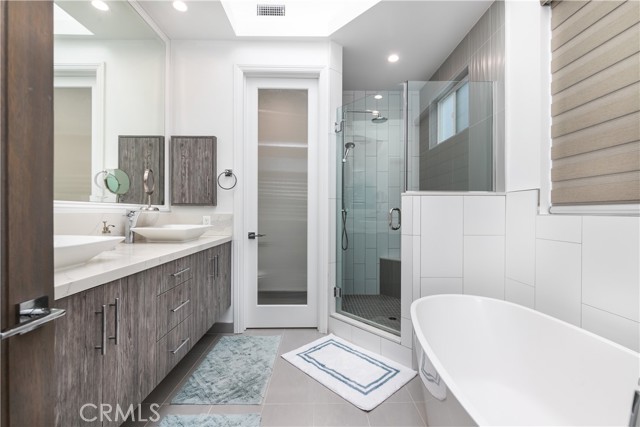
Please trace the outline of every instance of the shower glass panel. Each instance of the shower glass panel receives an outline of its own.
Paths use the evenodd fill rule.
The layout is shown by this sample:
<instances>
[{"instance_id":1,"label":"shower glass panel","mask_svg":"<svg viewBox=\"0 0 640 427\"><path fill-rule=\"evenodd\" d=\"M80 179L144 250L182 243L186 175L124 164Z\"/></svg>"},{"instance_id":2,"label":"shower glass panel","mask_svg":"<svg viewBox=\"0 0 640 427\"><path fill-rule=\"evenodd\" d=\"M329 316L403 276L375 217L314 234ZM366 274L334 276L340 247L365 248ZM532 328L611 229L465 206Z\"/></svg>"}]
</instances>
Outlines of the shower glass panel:
<instances>
[{"instance_id":1,"label":"shower glass panel","mask_svg":"<svg viewBox=\"0 0 640 427\"><path fill-rule=\"evenodd\" d=\"M405 93L407 117L406 127L408 158L408 176L407 191L494 191L495 184L494 171L494 137L493 82L471 82L463 80L459 81L412 81L405 83Z\"/></svg>"},{"instance_id":2,"label":"shower glass panel","mask_svg":"<svg viewBox=\"0 0 640 427\"><path fill-rule=\"evenodd\" d=\"M339 108L337 112L337 150L335 159L337 166L337 270L338 283L342 296L337 299L337 311L397 335L400 335L400 195L403 190L404 159L403 93L401 89L393 91L358 92L364 96Z\"/></svg>"},{"instance_id":3,"label":"shower glass panel","mask_svg":"<svg viewBox=\"0 0 640 427\"><path fill-rule=\"evenodd\" d=\"M294 89L258 89L258 230L263 234L258 241L258 305L303 305L307 303L307 257L308 129L308 90Z\"/></svg>"}]
</instances>

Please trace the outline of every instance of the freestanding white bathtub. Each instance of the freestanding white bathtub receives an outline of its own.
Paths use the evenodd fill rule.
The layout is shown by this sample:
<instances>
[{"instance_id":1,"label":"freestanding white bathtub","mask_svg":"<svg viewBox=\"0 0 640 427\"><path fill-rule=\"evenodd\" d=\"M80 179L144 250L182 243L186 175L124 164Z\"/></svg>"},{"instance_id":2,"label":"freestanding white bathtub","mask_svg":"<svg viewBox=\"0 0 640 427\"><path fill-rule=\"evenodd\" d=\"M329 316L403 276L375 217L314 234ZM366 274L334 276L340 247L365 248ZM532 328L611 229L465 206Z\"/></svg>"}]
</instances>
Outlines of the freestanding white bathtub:
<instances>
[{"instance_id":1,"label":"freestanding white bathtub","mask_svg":"<svg viewBox=\"0 0 640 427\"><path fill-rule=\"evenodd\" d=\"M415 300L410 309L415 336L414 343L423 382L432 389L447 394L443 401L427 395L425 401L428 425L510 425L601 426L628 425L635 390L639 390L640 358L638 353L577 327L541 313L509 302L488 298L465 295L436 295Z\"/></svg>"}]
</instances>

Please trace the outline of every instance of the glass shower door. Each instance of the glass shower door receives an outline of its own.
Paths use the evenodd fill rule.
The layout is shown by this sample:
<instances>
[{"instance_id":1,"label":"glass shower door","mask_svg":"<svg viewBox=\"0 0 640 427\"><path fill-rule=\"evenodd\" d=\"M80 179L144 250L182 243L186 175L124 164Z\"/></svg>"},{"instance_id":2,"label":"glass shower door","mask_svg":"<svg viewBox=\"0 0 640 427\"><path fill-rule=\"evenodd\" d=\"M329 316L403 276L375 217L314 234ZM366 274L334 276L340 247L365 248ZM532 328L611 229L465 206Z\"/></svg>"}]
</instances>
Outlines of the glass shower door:
<instances>
[{"instance_id":1,"label":"glass shower door","mask_svg":"<svg viewBox=\"0 0 640 427\"><path fill-rule=\"evenodd\" d=\"M404 162L402 111L402 90L370 92L364 97L342 106L337 112L337 150L335 159L337 166L337 268L338 286L341 290L341 298L337 298L336 311L395 334L400 334L400 195L403 190Z\"/></svg>"}]
</instances>

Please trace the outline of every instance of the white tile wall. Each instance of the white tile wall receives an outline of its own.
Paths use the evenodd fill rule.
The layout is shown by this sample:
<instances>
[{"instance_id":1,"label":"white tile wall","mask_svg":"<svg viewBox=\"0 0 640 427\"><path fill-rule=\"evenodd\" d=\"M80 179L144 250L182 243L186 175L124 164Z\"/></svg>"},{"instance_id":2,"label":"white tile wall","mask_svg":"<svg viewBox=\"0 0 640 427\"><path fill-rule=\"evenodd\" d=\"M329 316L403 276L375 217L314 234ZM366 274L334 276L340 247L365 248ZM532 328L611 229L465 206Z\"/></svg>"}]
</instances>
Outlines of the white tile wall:
<instances>
[{"instance_id":1,"label":"white tile wall","mask_svg":"<svg viewBox=\"0 0 640 427\"><path fill-rule=\"evenodd\" d=\"M381 354L381 337L377 335L372 333L356 327L352 327L351 337L351 342L361 347L374 352Z\"/></svg>"},{"instance_id":2,"label":"white tile wall","mask_svg":"<svg viewBox=\"0 0 640 427\"><path fill-rule=\"evenodd\" d=\"M542 239L562 241L576 243L582 243L582 216L548 215L540 215L536 217L536 237Z\"/></svg>"},{"instance_id":3,"label":"white tile wall","mask_svg":"<svg viewBox=\"0 0 640 427\"><path fill-rule=\"evenodd\" d=\"M533 309L535 304L535 287L521 283L509 278L505 278L505 300L525 306Z\"/></svg>"},{"instance_id":4,"label":"white tile wall","mask_svg":"<svg viewBox=\"0 0 640 427\"><path fill-rule=\"evenodd\" d=\"M505 197L471 196L464 196L464 235L505 235Z\"/></svg>"},{"instance_id":5,"label":"white tile wall","mask_svg":"<svg viewBox=\"0 0 640 427\"><path fill-rule=\"evenodd\" d=\"M423 297L432 295L447 294L463 294L463 278L421 278L420 282L421 284L421 296Z\"/></svg>"},{"instance_id":6,"label":"white tile wall","mask_svg":"<svg viewBox=\"0 0 640 427\"><path fill-rule=\"evenodd\" d=\"M413 242L414 236L401 235L401 240L401 303L401 317L406 318L410 318L409 307L413 300ZM404 200L407 197L403 197Z\"/></svg>"},{"instance_id":7,"label":"white tile wall","mask_svg":"<svg viewBox=\"0 0 640 427\"><path fill-rule=\"evenodd\" d=\"M627 347L635 351L640 351L640 324L630 320L590 306L585 304L582 308L582 327L590 331Z\"/></svg>"},{"instance_id":8,"label":"white tile wall","mask_svg":"<svg viewBox=\"0 0 640 427\"><path fill-rule=\"evenodd\" d=\"M464 275L463 290L465 294L477 295L501 299L505 298L504 278L505 280L505 259L504 255L505 243L504 236L464 236Z\"/></svg>"},{"instance_id":9,"label":"white tile wall","mask_svg":"<svg viewBox=\"0 0 640 427\"><path fill-rule=\"evenodd\" d=\"M405 366L412 366L412 350L402 345L392 342L388 340L382 340L380 344L381 346L381 351L380 353L382 356L390 358L392 360L397 361Z\"/></svg>"},{"instance_id":10,"label":"white tile wall","mask_svg":"<svg viewBox=\"0 0 640 427\"><path fill-rule=\"evenodd\" d=\"M463 208L463 198L459 196L430 196L421 198L421 245L420 253L421 277L462 277L463 263Z\"/></svg>"},{"instance_id":11,"label":"white tile wall","mask_svg":"<svg viewBox=\"0 0 640 427\"><path fill-rule=\"evenodd\" d=\"M639 264L640 256L640 218L634 217L593 217L584 217L583 238L583 302L590 305L627 318L636 322L640 321L640 268Z\"/></svg>"},{"instance_id":12,"label":"white tile wall","mask_svg":"<svg viewBox=\"0 0 640 427\"><path fill-rule=\"evenodd\" d=\"M581 244L554 241L538 239L536 243L536 265L535 308L540 311L573 324L580 326L581 322Z\"/></svg>"},{"instance_id":13,"label":"white tile wall","mask_svg":"<svg viewBox=\"0 0 640 427\"><path fill-rule=\"evenodd\" d=\"M537 190L508 193L506 197L506 276L520 282L533 286L535 282L535 231L538 194Z\"/></svg>"}]
</instances>

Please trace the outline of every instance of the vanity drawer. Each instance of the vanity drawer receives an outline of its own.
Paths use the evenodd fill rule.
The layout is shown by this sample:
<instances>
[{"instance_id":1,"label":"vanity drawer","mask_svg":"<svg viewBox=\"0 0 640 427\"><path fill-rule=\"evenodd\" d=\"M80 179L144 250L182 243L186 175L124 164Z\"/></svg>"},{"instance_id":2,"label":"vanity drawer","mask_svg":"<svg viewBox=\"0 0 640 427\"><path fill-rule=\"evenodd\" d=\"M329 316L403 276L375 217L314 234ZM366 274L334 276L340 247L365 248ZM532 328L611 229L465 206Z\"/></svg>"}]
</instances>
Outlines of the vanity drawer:
<instances>
[{"instance_id":1,"label":"vanity drawer","mask_svg":"<svg viewBox=\"0 0 640 427\"><path fill-rule=\"evenodd\" d=\"M157 341L161 338L191 314L193 302L192 298L191 289L192 281L188 281L158 296L157 297L157 317Z\"/></svg>"},{"instance_id":2,"label":"vanity drawer","mask_svg":"<svg viewBox=\"0 0 640 427\"><path fill-rule=\"evenodd\" d=\"M189 316L166 335L156 345L157 353L156 357L157 363L157 374L158 378L164 378L189 351L193 345L190 334L191 316Z\"/></svg>"},{"instance_id":3,"label":"vanity drawer","mask_svg":"<svg viewBox=\"0 0 640 427\"><path fill-rule=\"evenodd\" d=\"M162 276L157 288L157 296L168 291L192 278L195 267L194 258L193 256L189 256L162 265Z\"/></svg>"}]
</instances>

